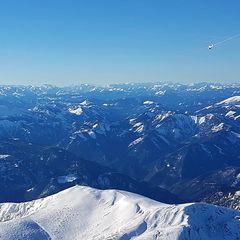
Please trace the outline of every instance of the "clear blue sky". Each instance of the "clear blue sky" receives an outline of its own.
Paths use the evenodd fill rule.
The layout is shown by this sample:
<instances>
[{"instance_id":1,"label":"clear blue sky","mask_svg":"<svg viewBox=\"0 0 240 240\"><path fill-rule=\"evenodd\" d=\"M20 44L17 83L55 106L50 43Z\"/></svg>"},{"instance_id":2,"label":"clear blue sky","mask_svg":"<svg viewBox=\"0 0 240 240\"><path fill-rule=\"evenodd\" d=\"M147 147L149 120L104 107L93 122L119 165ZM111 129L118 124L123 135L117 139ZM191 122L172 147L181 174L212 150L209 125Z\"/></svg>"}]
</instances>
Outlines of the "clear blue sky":
<instances>
[{"instance_id":1,"label":"clear blue sky","mask_svg":"<svg viewBox=\"0 0 240 240\"><path fill-rule=\"evenodd\" d=\"M30 84L39 85L45 83L60 85L87 83L105 84L119 82L141 82L158 81L189 82L209 81L218 82L240 82L240 37L228 42L211 51L207 51L207 46L210 41L220 41L229 36L240 33L240 0L191 0L75 0L1 0L0 5L0 84Z\"/></svg>"}]
</instances>

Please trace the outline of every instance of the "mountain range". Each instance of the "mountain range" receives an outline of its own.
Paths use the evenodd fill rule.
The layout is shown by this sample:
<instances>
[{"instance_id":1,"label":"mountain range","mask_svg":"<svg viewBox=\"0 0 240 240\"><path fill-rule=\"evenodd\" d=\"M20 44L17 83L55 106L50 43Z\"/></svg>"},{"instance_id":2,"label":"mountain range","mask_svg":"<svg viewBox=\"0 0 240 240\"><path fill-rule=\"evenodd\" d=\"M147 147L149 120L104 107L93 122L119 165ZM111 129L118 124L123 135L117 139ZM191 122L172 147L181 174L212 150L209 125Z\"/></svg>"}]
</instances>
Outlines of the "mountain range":
<instances>
[{"instance_id":1,"label":"mountain range","mask_svg":"<svg viewBox=\"0 0 240 240\"><path fill-rule=\"evenodd\" d=\"M61 88L49 85L39 87L27 86L0 86L0 176L1 202L19 202L32 200L48 196L77 184L103 189L113 188L137 193L165 203L206 202L232 208L239 209L240 167L240 84L227 85L206 83L190 84L154 83L146 84L118 84L101 87L84 84L79 86Z\"/></svg>"}]
</instances>

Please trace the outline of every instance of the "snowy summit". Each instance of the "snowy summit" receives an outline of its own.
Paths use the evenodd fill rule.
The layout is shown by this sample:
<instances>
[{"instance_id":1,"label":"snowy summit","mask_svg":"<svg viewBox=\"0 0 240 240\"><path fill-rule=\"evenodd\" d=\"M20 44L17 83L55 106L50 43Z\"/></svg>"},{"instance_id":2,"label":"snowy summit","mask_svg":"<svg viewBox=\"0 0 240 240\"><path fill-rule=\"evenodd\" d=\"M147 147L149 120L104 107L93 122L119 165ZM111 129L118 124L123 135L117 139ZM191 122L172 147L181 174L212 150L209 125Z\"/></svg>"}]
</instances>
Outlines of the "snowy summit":
<instances>
[{"instance_id":1,"label":"snowy summit","mask_svg":"<svg viewBox=\"0 0 240 240\"><path fill-rule=\"evenodd\" d=\"M138 195L122 191L112 190L97 190L92 188L80 186L76 186L46 198L24 203L6 203L0 204L0 232L1 240L20 239L37 240L55 239L70 240L77 240L82 239L87 240L118 239L125 240L134 239L138 240L155 239L174 240L181 239L188 240L192 239L217 240L226 239L231 240L240 238L240 215L237 211L205 204L193 204L171 205L160 203Z\"/></svg>"}]
</instances>

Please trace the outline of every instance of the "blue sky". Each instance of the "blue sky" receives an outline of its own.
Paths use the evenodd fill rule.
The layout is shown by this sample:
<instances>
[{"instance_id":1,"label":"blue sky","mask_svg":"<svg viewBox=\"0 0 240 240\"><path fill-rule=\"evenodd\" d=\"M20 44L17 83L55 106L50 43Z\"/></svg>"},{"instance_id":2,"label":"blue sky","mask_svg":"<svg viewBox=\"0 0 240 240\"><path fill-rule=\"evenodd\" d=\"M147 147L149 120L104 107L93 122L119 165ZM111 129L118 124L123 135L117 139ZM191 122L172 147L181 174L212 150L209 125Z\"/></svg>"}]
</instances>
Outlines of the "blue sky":
<instances>
[{"instance_id":1,"label":"blue sky","mask_svg":"<svg viewBox=\"0 0 240 240\"><path fill-rule=\"evenodd\" d=\"M0 84L29 84L38 85L46 83L57 85L65 85L85 83L105 84L120 82L147 82L154 81L193 82L205 81L220 82L240 82L240 38L236 38L223 44L211 51L207 50L208 43L223 40L228 37L240 33L240 0L225 1L213 0L173 0L43 0L39 1L27 0L2 0L0 4Z\"/></svg>"}]
</instances>

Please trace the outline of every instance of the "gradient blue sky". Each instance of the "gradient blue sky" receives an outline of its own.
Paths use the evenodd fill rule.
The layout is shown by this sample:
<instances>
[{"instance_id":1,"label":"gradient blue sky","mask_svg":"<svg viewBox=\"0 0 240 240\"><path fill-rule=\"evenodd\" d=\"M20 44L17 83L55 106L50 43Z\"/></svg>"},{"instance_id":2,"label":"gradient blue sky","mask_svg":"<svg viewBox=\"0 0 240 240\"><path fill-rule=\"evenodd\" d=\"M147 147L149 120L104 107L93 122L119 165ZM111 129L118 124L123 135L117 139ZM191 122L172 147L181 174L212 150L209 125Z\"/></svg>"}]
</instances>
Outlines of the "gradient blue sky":
<instances>
[{"instance_id":1,"label":"gradient blue sky","mask_svg":"<svg viewBox=\"0 0 240 240\"><path fill-rule=\"evenodd\" d=\"M122 82L145 82L154 81L193 82L205 81L222 82L240 82L240 38L234 39L220 46L212 51L207 51L207 46L210 41L220 41L230 36L240 33L240 0L191 0L85 0L1 0L0 5L0 84L31 84L38 85L46 83L57 85L65 85L87 83L104 84Z\"/></svg>"}]
</instances>

